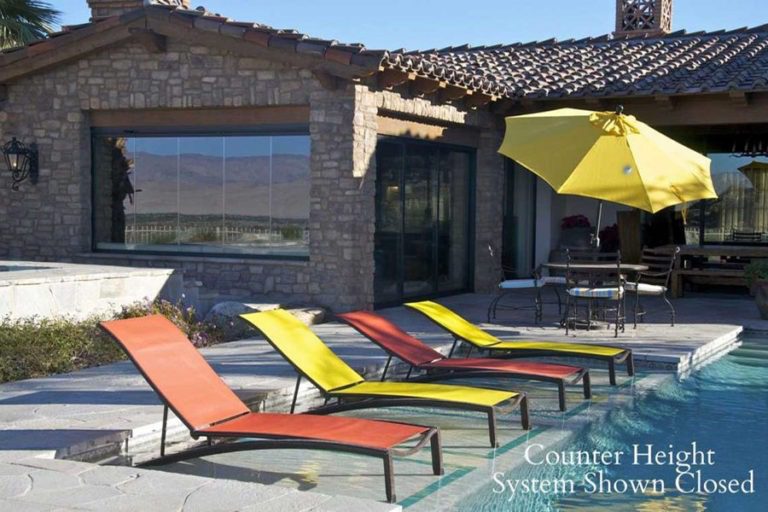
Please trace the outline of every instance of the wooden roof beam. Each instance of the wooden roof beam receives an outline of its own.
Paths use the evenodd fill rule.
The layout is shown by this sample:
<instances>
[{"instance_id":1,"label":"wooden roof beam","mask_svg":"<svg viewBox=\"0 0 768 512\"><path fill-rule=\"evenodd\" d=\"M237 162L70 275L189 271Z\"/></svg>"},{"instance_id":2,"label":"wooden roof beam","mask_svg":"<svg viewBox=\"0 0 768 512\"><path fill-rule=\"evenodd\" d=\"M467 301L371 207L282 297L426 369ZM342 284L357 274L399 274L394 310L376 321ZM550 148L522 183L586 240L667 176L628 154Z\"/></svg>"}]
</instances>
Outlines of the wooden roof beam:
<instances>
[{"instance_id":1,"label":"wooden roof beam","mask_svg":"<svg viewBox=\"0 0 768 512\"><path fill-rule=\"evenodd\" d=\"M379 88L386 89L393 88L416 78L416 74L412 72L406 72L395 69L384 69L377 74L377 82Z\"/></svg>"},{"instance_id":2,"label":"wooden roof beam","mask_svg":"<svg viewBox=\"0 0 768 512\"><path fill-rule=\"evenodd\" d=\"M732 103L737 106L742 107L746 107L750 105L751 101L751 95L744 91L729 91L728 95Z\"/></svg>"},{"instance_id":3,"label":"wooden roof beam","mask_svg":"<svg viewBox=\"0 0 768 512\"><path fill-rule=\"evenodd\" d=\"M314 70L313 73L314 77L316 78L323 88L330 91L334 91L340 88L340 78L325 71L319 70Z\"/></svg>"},{"instance_id":4,"label":"wooden roof beam","mask_svg":"<svg viewBox=\"0 0 768 512\"><path fill-rule=\"evenodd\" d=\"M475 92L473 95L468 96L464 99L465 105L469 108L477 108L482 107L497 99L495 96L479 92Z\"/></svg>"},{"instance_id":5,"label":"wooden roof beam","mask_svg":"<svg viewBox=\"0 0 768 512\"><path fill-rule=\"evenodd\" d=\"M446 82L422 77L415 77L415 79L409 82L409 88L412 95L423 96L433 94L439 90L446 87Z\"/></svg>"},{"instance_id":6,"label":"wooden roof beam","mask_svg":"<svg viewBox=\"0 0 768 512\"><path fill-rule=\"evenodd\" d=\"M447 102L460 100L472 92L463 87L452 85L446 85L446 86L438 91L438 102Z\"/></svg>"},{"instance_id":7,"label":"wooden roof beam","mask_svg":"<svg viewBox=\"0 0 768 512\"><path fill-rule=\"evenodd\" d=\"M655 95L654 98L655 103L661 108L668 111L674 110L675 106L675 100L671 96L667 95Z\"/></svg>"}]
</instances>

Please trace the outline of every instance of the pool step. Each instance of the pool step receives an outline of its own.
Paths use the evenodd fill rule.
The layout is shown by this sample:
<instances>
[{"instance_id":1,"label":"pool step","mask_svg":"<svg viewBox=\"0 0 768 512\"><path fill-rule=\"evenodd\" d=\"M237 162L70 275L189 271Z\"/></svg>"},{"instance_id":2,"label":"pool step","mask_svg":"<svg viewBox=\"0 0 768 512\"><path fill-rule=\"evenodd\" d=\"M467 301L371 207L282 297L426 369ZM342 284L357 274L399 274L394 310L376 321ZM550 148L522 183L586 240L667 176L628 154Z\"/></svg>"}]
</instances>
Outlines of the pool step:
<instances>
[{"instance_id":1,"label":"pool step","mask_svg":"<svg viewBox=\"0 0 768 512\"><path fill-rule=\"evenodd\" d=\"M768 351L746 349L742 347L735 350L730 353L731 355L739 357L743 357L759 359L764 359L768 360Z\"/></svg>"},{"instance_id":2,"label":"pool step","mask_svg":"<svg viewBox=\"0 0 768 512\"><path fill-rule=\"evenodd\" d=\"M739 349L743 349L757 351L764 352L768 353L768 344L762 344L746 342L742 343Z\"/></svg>"},{"instance_id":3,"label":"pool step","mask_svg":"<svg viewBox=\"0 0 768 512\"><path fill-rule=\"evenodd\" d=\"M739 357L733 355L729 355L728 358L729 361L743 366L768 368L768 358Z\"/></svg>"}]
</instances>

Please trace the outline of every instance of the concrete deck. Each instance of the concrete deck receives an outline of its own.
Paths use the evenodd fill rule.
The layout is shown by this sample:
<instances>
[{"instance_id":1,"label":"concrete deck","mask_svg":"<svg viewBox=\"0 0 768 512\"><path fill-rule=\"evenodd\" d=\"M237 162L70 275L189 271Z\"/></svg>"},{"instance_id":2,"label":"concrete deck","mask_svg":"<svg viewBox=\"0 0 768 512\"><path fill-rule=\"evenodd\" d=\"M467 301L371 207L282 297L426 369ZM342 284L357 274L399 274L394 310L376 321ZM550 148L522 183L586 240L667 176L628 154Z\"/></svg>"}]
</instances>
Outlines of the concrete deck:
<instances>
[{"instance_id":1,"label":"concrete deck","mask_svg":"<svg viewBox=\"0 0 768 512\"><path fill-rule=\"evenodd\" d=\"M53 459L72 458L86 461L129 459L137 462L156 455L162 410L155 395L128 361L59 376L0 385L0 500L12 500L13 509L48 510L53 503L74 509L86 509L109 494L118 506L144 508L147 492L126 492L123 483L132 478L157 488L157 501L180 499L184 510L195 508L181 490L202 487L201 496L222 486L233 486L217 510L243 510L255 503L273 503L277 510L345 510L361 504L327 496L342 491L331 485L339 458L311 459L322 464L311 472L318 478L301 479L291 475L263 476L273 463L267 451L248 457L262 467L256 481L281 484L266 486L255 483L190 476L176 487L177 474L124 467L97 466ZM501 311L497 317L501 324L486 327L502 337L528 336L542 339L616 343L632 347L641 366L676 368L682 373L732 347L742 327L768 331L768 322L759 320L754 304L747 299L688 298L677 300L678 326L670 328L665 313L647 317L649 322L614 339L608 331L577 332L567 338L557 326L557 306L545 306L545 321L539 326L532 325L532 311ZM295 373L263 340L249 339L203 350L206 357L228 384L256 409L285 410L295 383ZM347 327L332 323L314 327L317 333L351 365L373 377L387 359L381 351ZM402 307L381 311L411 332L444 351L450 346L450 338L421 316ZM534 425L560 418L551 387L512 380L514 387L527 391L532 399ZM447 448L459 445L468 432L482 428L484 419L462 417L452 420L426 414L424 421L441 424ZM461 295L441 301L475 321L483 321L489 296ZM370 500L382 500L379 461L361 463L357 457L355 466L368 474L361 496ZM408 500L419 492L417 483L430 477L420 465L421 480L395 468L407 492L398 494ZM593 379L597 391L595 404L611 394L604 371L596 369ZM176 420L169 439L180 445L190 442L184 428ZM304 408L315 402L318 396L305 381L301 393ZM503 418L517 440L517 418L513 413ZM372 510L396 510L390 506L372 501L364 506ZM285 486L306 490L319 489L324 495L290 492ZM581 405L578 389L569 393L569 405ZM620 383L630 382L620 371ZM521 297L521 304L529 304L530 297ZM347 476L356 474L344 465ZM220 469L211 476L223 476ZM75 495L85 497L73 503Z\"/></svg>"}]
</instances>

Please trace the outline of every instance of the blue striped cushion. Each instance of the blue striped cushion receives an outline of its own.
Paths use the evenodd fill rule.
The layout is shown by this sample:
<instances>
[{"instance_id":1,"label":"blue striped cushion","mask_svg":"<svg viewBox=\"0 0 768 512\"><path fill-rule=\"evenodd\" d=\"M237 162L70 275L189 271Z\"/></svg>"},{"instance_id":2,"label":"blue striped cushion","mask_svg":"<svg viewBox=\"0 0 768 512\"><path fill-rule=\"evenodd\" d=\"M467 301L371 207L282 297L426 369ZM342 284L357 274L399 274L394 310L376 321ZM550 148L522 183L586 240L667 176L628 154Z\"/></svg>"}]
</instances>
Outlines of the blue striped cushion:
<instances>
[{"instance_id":1,"label":"blue striped cushion","mask_svg":"<svg viewBox=\"0 0 768 512\"><path fill-rule=\"evenodd\" d=\"M617 299L622 297L624 293L624 288L599 288L575 287L567 290L568 294L575 297L590 298Z\"/></svg>"}]
</instances>

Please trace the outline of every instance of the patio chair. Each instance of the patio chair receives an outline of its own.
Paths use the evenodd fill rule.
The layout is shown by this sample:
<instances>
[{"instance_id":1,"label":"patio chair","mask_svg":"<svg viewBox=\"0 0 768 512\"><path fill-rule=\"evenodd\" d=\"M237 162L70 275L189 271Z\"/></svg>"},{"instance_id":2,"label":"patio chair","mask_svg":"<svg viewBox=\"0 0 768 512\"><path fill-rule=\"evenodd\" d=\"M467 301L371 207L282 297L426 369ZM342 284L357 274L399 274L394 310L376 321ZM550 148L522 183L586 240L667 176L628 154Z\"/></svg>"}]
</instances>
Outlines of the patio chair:
<instances>
[{"instance_id":1,"label":"patio chair","mask_svg":"<svg viewBox=\"0 0 768 512\"><path fill-rule=\"evenodd\" d=\"M487 414L490 443L492 447L497 447L495 411L503 402L510 402L511 407L520 406L522 427L526 430L530 429L527 399L524 393L474 387L424 383L367 381L341 359L301 321L286 311L278 309L269 311L240 315L244 320L263 334L266 339L296 370L298 374L291 410L294 410L302 377L307 378L326 398L326 406L315 410L330 413L359 409L408 406L478 411ZM337 399L336 405L327 405L331 398Z\"/></svg>"},{"instance_id":2,"label":"patio chair","mask_svg":"<svg viewBox=\"0 0 768 512\"><path fill-rule=\"evenodd\" d=\"M571 366L533 362L513 361L495 358L450 359L404 331L388 319L371 312L357 311L336 316L355 329L390 354L380 380L384 381L394 356L409 365L406 380L410 378L413 369L427 372L417 380L442 380L454 378L506 378L535 380L555 383L558 389L560 411L566 411L566 401L565 388L566 384L577 384L581 379L585 399L591 398L591 387L588 369Z\"/></svg>"},{"instance_id":3,"label":"patio chair","mask_svg":"<svg viewBox=\"0 0 768 512\"><path fill-rule=\"evenodd\" d=\"M499 309L510 310L534 309L534 323L541 322L543 315L543 304L542 291L545 286L564 284L558 276L542 276L541 267L537 267L532 273L530 278L520 278L516 279L507 277L517 273L514 269L501 264L499 268L500 279L497 294L488 306L487 315L487 321L490 322L496 319L496 314ZM535 290L534 304L530 306L522 305L511 306L513 305L503 304L504 299L517 292L524 289ZM558 314L562 312L562 303L560 295L556 288L552 288L557 298ZM491 258L495 260L493 247L490 243L488 247Z\"/></svg>"},{"instance_id":4,"label":"patio chair","mask_svg":"<svg viewBox=\"0 0 768 512\"><path fill-rule=\"evenodd\" d=\"M567 336L572 325L579 321L578 312L578 304L580 300L587 303L585 321L587 330L591 329L593 322L596 318L606 319L606 313L609 309L615 311L614 337L617 337L620 329L623 333L625 329L625 279L621 272L621 252L609 253L594 253L595 260L587 263L616 263L603 269L579 269L577 265L586 261L577 252L568 250L566 254L566 290L567 298L564 324ZM604 305L608 302L614 302L616 306L609 308Z\"/></svg>"},{"instance_id":5,"label":"patio chair","mask_svg":"<svg viewBox=\"0 0 768 512\"><path fill-rule=\"evenodd\" d=\"M290 415L252 412L220 378L187 338L172 322L160 315L105 322L99 324L123 349L164 404L161 437L160 457L143 465L160 465L213 454L262 449L312 449L372 456L383 459L387 501L396 502L393 456L410 455L421 449L427 442L431 443L433 473L437 475L443 474L439 432L437 428L402 423L309 414ZM165 456L165 441L169 408L183 422L194 439L206 437L208 444ZM414 438L419 439L412 448L399 450L394 447ZM238 440L238 442L211 444L214 439Z\"/></svg>"},{"instance_id":6,"label":"patio chair","mask_svg":"<svg viewBox=\"0 0 768 512\"><path fill-rule=\"evenodd\" d=\"M513 358L520 357L572 357L597 359L608 363L610 383L616 385L615 365L626 363L628 376L634 376L634 367L631 350L614 346L525 340L515 341L505 341L481 329L448 308L433 301L421 301L404 305L424 315L430 320L453 335L454 343L448 357L452 356L459 341L463 341L470 344L470 353L473 347L493 353L503 353L505 357Z\"/></svg>"},{"instance_id":7,"label":"patio chair","mask_svg":"<svg viewBox=\"0 0 768 512\"><path fill-rule=\"evenodd\" d=\"M638 319L644 320L646 312L640 301L640 296L652 296L661 297L669 308L671 320L671 326L675 327L676 313L673 305L667 295L670 286L670 282L675 263L680 251L680 247L675 247L672 251L661 249L644 249L641 262L650 270L638 272L635 281L626 283L627 292L635 294L634 315L634 328L637 328Z\"/></svg>"}]
</instances>

